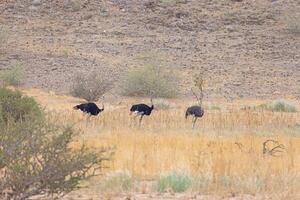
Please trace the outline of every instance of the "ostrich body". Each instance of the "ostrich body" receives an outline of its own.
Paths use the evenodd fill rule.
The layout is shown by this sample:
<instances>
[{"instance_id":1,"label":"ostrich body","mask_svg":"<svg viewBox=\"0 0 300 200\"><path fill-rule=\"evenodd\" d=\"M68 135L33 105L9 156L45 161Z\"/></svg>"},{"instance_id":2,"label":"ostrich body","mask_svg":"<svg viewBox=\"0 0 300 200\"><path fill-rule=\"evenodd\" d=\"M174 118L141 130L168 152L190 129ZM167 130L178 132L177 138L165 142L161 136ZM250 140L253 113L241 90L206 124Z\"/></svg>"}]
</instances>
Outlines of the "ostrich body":
<instances>
[{"instance_id":1,"label":"ostrich body","mask_svg":"<svg viewBox=\"0 0 300 200\"><path fill-rule=\"evenodd\" d=\"M138 116L140 116L139 123L139 127L141 124L141 122L144 116L145 115L149 116L154 108L153 102L152 101L152 97L151 100L151 106L149 106L145 104L138 104L132 105L131 109L130 110L130 114L134 113L136 114L135 119Z\"/></svg>"},{"instance_id":2,"label":"ostrich body","mask_svg":"<svg viewBox=\"0 0 300 200\"><path fill-rule=\"evenodd\" d=\"M200 118L201 117L204 115L204 111L201 106L199 106L195 105L195 106L188 107L186 111L185 118L186 118L190 115Z\"/></svg>"},{"instance_id":3,"label":"ostrich body","mask_svg":"<svg viewBox=\"0 0 300 200\"><path fill-rule=\"evenodd\" d=\"M99 108L98 107L95 103L83 103L75 106L74 107L75 110L80 110L85 113L89 114L91 117L91 115L96 116L101 112L104 111L104 104L101 109Z\"/></svg>"},{"instance_id":4,"label":"ostrich body","mask_svg":"<svg viewBox=\"0 0 300 200\"><path fill-rule=\"evenodd\" d=\"M196 127L195 126L195 124L198 118L201 118L204 114L204 109L200 106L196 105L194 106L188 107L185 114L185 118L187 119L189 115L193 116L194 119L193 120L192 128Z\"/></svg>"},{"instance_id":5,"label":"ostrich body","mask_svg":"<svg viewBox=\"0 0 300 200\"><path fill-rule=\"evenodd\" d=\"M198 118L199 118L203 117L204 113L204 110L202 106L202 100L204 96L203 93L203 80L201 76L199 76L195 81L195 85L197 86L199 90L199 94L197 95L196 91L195 93L192 87L191 90L193 94L196 98L198 103L198 105L191 106L187 108L185 115L186 120L190 115L193 116L193 121L192 126L193 130L195 128L195 124Z\"/></svg>"}]
</instances>

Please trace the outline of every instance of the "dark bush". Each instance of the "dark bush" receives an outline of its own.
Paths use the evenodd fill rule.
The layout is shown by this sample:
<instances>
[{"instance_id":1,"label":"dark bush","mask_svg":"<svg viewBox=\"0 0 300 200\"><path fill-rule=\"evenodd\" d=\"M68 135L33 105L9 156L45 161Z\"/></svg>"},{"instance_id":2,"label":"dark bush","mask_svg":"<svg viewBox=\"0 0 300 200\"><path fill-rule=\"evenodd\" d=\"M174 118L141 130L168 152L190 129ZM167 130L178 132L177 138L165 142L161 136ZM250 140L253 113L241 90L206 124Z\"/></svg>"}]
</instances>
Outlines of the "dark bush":
<instances>
[{"instance_id":1,"label":"dark bush","mask_svg":"<svg viewBox=\"0 0 300 200\"><path fill-rule=\"evenodd\" d=\"M95 71L93 71L87 74L77 74L74 79L73 82L71 89L71 94L75 97L79 97L84 99L88 101L95 101L99 100L99 98L111 89L112 89L115 81L115 77L112 72L111 72L103 70L101 72Z\"/></svg>"}]
</instances>

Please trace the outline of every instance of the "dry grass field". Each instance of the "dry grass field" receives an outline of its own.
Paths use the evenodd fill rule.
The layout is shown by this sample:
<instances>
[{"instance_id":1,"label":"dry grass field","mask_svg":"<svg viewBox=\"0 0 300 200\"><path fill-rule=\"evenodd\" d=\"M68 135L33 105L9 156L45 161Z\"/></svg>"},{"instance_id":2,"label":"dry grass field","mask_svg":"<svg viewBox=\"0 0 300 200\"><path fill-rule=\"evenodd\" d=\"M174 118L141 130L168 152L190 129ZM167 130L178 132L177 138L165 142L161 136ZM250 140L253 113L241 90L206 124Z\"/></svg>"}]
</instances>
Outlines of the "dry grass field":
<instances>
[{"instance_id":1,"label":"dry grass field","mask_svg":"<svg viewBox=\"0 0 300 200\"><path fill-rule=\"evenodd\" d=\"M115 152L111 160L106 163L101 175L81 184L84 188L66 195L65 200L115 199L300 199L300 39L299 0L113 0L0 0L0 75L17 66L22 72L19 77L14 75L6 77L28 95L34 97L47 112L50 118L64 124L74 126L80 133L73 144L72 148L77 148L83 143L94 150L99 150L103 147L112 147ZM129 115L129 109L132 104L142 102L148 104L150 99L109 95L113 93L127 96L131 94L121 91L128 72L141 69L149 64L173 73L177 84L172 86L179 92L176 99L154 99L155 109L151 116L144 117L142 126L138 127L138 122ZM73 106L85 100L62 94L70 94L78 73L86 77L88 72L96 72L104 78L107 72L113 87L105 100L105 111L96 117L87 118L81 111L72 110ZM192 121L183 117L186 108L195 103L191 97L190 90L193 84L193 76L200 72L205 81L204 90L204 117L197 121L196 128L192 130ZM260 105L268 103L281 98L286 99L296 106L297 112L273 112Z\"/></svg>"},{"instance_id":2,"label":"dry grass field","mask_svg":"<svg viewBox=\"0 0 300 200\"><path fill-rule=\"evenodd\" d=\"M125 172L133 182L133 186L121 192L118 190L113 193L114 187L118 188L119 181L111 183L109 190L110 196L106 193L99 181L104 176L91 180L86 193L89 199L98 199L100 194L109 199L113 197L112 193L118 198L124 194L150 194L153 189L153 182L158 179L160 175L170 172L182 173L192 177L192 183L188 190L189 195L199 192L203 194L225 195L225 197L233 197L241 195L254 195L250 198L266 199L295 199L299 198L300 180L300 112L293 113L273 112L260 109L245 109L245 106L256 106L264 101L246 100L227 103L221 100L214 102L214 106L210 106L205 101L206 112L204 117L199 120L195 129L191 130L191 120L184 120L184 109L193 102L182 99L169 100L172 104L171 108L162 110L156 109L150 117L145 117L142 126L138 127L129 114L129 106L138 99L128 99L118 100L110 96L105 102L105 111L97 117L92 118L87 123L86 118L81 112L72 110L73 105L82 101L72 97L56 95L52 92L46 92L35 89L24 89L25 94L36 98L46 109L54 119L67 124L72 124L82 131L77 142L83 142L93 149L97 149L107 145L115 148L115 154L112 160L106 163L107 168L104 178L114 173ZM269 139L274 139L284 146L283 151L271 155L263 152L263 142ZM76 197L76 193L65 198L69 199L86 198L81 191ZM192 196L179 196L178 199L190 199ZM267 148L271 149L276 145L269 142ZM144 198L157 199L156 195L151 195ZM142 197L135 196L135 199L143 199ZM144 99L148 104L148 99ZM178 197L174 194L174 199Z\"/></svg>"}]
</instances>

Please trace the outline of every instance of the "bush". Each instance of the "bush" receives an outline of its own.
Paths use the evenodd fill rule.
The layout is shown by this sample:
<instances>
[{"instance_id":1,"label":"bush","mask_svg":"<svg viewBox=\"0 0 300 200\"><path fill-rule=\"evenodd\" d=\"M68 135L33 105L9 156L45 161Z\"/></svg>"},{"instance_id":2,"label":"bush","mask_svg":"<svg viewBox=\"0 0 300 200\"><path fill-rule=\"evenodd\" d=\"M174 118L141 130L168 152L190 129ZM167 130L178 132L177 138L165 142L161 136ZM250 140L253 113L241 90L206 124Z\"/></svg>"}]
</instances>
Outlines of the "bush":
<instances>
[{"instance_id":1,"label":"bush","mask_svg":"<svg viewBox=\"0 0 300 200\"><path fill-rule=\"evenodd\" d=\"M72 84L71 93L73 96L82 98L88 101L94 101L98 100L101 96L113 88L113 85L115 81L114 77L115 77L113 74L107 71L103 71L100 73L96 71L93 71L87 75L85 74L77 74L74 79Z\"/></svg>"},{"instance_id":2,"label":"bush","mask_svg":"<svg viewBox=\"0 0 300 200\"><path fill-rule=\"evenodd\" d=\"M65 5L64 5L66 9L68 9L74 12L76 12L80 10L81 8L81 1L79 0L66 0L65 3Z\"/></svg>"},{"instance_id":3,"label":"bush","mask_svg":"<svg viewBox=\"0 0 300 200\"><path fill-rule=\"evenodd\" d=\"M279 100L274 100L273 102L266 104L262 104L258 107L262 107L261 108L277 112L297 112L297 110L295 106L291 103L286 100L282 99L277 99Z\"/></svg>"},{"instance_id":4,"label":"bush","mask_svg":"<svg viewBox=\"0 0 300 200\"><path fill-rule=\"evenodd\" d=\"M199 175L193 178L192 183L192 189L193 191L204 192L208 191L209 188L213 181L213 177L210 175L206 174L202 174L200 175Z\"/></svg>"},{"instance_id":5,"label":"bush","mask_svg":"<svg viewBox=\"0 0 300 200\"><path fill-rule=\"evenodd\" d=\"M204 107L208 110L221 110L221 107L218 105L210 103L209 103Z\"/></svg>"},{"instance_id":6,"label":"bush","mask_svg":"<svg viewBox=\"0 0 300 200\"><path fill-rule=\"evenodd\" d=\"M285 16L285 19L287 28L291 33L296 34L300 34L300 22L299 20L300 16L299 11L295 10L297 11L292 11Z\"/></svg>"},{"instance_id":7,"label":"bush","mask_svg":"<svg viewBox=\"0 0 300 200\"><path fill-rule=\"evenodd\" d=\"M173 172L165 175L161 175L154 185L155 190L159 192L165 192L169 190L170 189L174 192L183 192L185 191L191 186L192 182L191 178L187 175L183 173Z\"/></svg>"},{"instance_id":8,"label":"bush","mask_svg":"<svg viewBox=\"0 0 300 200\"><path fill-rule=\"evenodd\" d=\"M175 5L179 3L183 3L187 0L160 0L159 2L164 5Z\"/></svg>"},{"instance_id":9,"label":"bush","mask_svg":"<svg viewBox=\"0 0 300 200\"><path fill-rule=\"evenodd\" d=\"M174 107L174 104L173 104L168 101L164 99L156 99L154 103L155 110L156 109L166 110L171 108Z\"/></svg>"},{"instance_id":10,"label":"bush","mask_svg":"<svg viewBox=\"0 0 300 200\"><path fill-rule=\"evenodd\" d=\"M30 119L31 117L35 118L39 118L42 117L42 112L39 107L39 106L34 99L29 97L23 96L20 92L16 91L12 91L8 89L2 88L0 88L0 121L3 126L3 123L7 123L10 118L10 120L19 121L23 121L26 119Z\"/></svg>"},{"instance_id":11,"label":"bush","mask_svg":"<svg viewBox=\"0 0 300 200\"><path fill-rule=\"evenodd\" d=\"M0 74L0 78L2 82L3 85L6 86L10 85L13 86L19 86L21 85L24 78L24 71L21 65L14 65L16 66L12 66L11 69L9 69L5 71Z\"/></svg>"},{"instance_id":12,"label":"bush","mask_svg":"<svg viewBox=\"0 0 300 200\"><path fill-rule=\"evenodd\" d=\"M74 137L77 133L70 127L65 127L46 120L46 117L36 117L35 112L37 105L32 99L20 96L19 92L12 92L7 96L8 92L4 88L5 98L0 98L0 106L2 114L10 116L12 111L4 109L17 102L20 106L30 101L32 105L33 109L23 109L25 114L23 120L15 120L14 117L9 117L6 121L1 123L0 138L0 199L6 198L11 199L26 199L38 195L63 195L77 188L81 180L87 179L89 177L95 175L93 169L97 169L101 168L102 161L109 159L106 154L109 153L105 148L98 153L91 152L84 146L75 149L70 147L74 141ZM40 114L43 111L39 110Z\"/></svg>"},{"instance_id":13,"label":"bush","mask_svg":"<svg viewBox=\"0 0 300 200\"><path fill-rule=\"evenodd\" d=\"M142 69L134 71L130 71L127 75L124 80L123 89L122 94L129 96L143 96L164 97L173 97L177 95L178 91L177 83L178 81L176 76L160 67L152 66L149 65L142 68Z\"/></svg>"},{"instance_id":14,"label":"bush","mask_svg":"<svg viewBox=\"0 0 300 200\"><path fill-rule=\"evenodd\" d=\"M8 33L8 29L4 26L0 26L0 44L1 44L0 48L0 52L3 51L6 46L8 39L9 35Z\"/></svg>"},{"instance_id":15,"label":"bush","mask_svg":"<svg viewBox=\"0 0 300 200\"><path fill-rule=\"evenodd\" d=\"M119 192L122 192L127 191L131 189L133 185L133 181L131 175L126 171L115 171L117 172L110 173L103 182L102 189L105 190L111 190Z\"/></svg>"}]
</instances>

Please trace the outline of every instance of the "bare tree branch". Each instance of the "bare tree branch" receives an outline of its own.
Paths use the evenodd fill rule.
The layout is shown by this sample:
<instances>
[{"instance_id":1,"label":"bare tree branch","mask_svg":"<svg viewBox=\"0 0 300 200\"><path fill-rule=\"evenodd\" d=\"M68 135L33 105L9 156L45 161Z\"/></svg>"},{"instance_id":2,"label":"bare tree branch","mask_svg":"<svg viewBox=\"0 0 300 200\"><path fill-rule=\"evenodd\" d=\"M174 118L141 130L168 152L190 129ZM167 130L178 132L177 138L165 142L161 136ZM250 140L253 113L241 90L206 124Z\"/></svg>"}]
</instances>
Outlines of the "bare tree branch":
<instances>
[{"instance_id":1,"label":"bare tree branch","mask_svg":"<svg viewBox=\"0 0 300 200\"><path fill-rule=\"evenodd\" d=\"M284 145L279 143L278 141L270 139L269 139L264 142L263 143L263 153L264 155L279 156L281 156L276 153L283 153L285 149L286 149ZM271 147L268 146L272 145L271 146ZM269 144L271 145L268 145Z\"/></svg>"}]
</instances>

